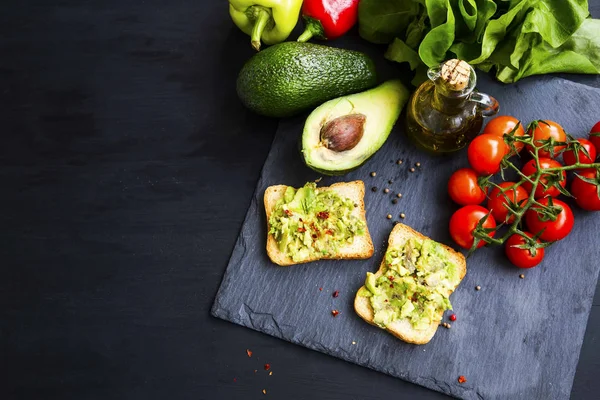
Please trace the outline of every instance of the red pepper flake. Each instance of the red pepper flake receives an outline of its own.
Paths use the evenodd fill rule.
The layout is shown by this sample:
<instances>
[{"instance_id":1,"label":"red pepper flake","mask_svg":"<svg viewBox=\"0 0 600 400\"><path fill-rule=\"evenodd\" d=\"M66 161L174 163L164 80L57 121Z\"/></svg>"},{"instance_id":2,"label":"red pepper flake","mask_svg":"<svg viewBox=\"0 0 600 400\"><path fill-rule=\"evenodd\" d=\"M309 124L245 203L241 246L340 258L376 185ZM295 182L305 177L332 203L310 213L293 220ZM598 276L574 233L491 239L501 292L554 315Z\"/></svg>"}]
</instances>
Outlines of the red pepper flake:
<instances>
[{"instance_id":1,"label":"red pepper flake","mask_svg":"<svg viewBox=\"0 0 600 400\"><path fill-rule=\"evenodd\" d=\"M248 349L247 348L246 352L249 358L250 357L252 356L252 351Z\"/></svg>"},{"instance_id":2,"label":"red pepper flake","mask_svg":"<svg viewBox=\"0 0 600 400\"><path fill-rule=\"evenodd\" d=\"M299 232L306 232L306 228L300 227L296 230Z\"/></svg>"},{"instance_id":3,"label":"red pepper flake","mask_svg":"<svg viewBox=\"0 0 600 400\"><path fill-rule=\"evenodd\" d=\"M293 214L290 210L286 209L284 209L284 213L288 216L292 216Z\"/></svg>"},{"instance_id":4,"label":"red pepper flake","mask_svg":"<svg viewBox=\"0 0 600 400\"><path fill-rule=\"evenodd\" d=\"M392 283L394 281L394 277L393 276L389 276L388 278Z\"/></svg>"},{"instance_id":5,"label":"red pepper flake","mask_svg":"<svg viewBox=\"0 0 600 400\"><path fill-rule=\"evenodd\" d=\"M383 300L386 302L388 302L388 299Z\"/></svg>"},{"instance_id":6,"label":"red pepper flake","mask_svg":"<svg viewBox=\"0 0 600 400\"><path fill-rule=\"evenodd\" d=\"M452 321L456 321L457 318L455 314L453 314L449 316L449 319Z\"/></svg>"},{"instance_id":7,"label":"red pepper flake","mask_svg":"<svg viewBox=\"0 0 600 400\"><path fill-rule=\"evenodd\" d=\"M465 383L467 381L465 377L466 376L462 376L462 375L458 377L458 382L461 384Z\"/></svg>"},{"instance_id":8,"label":"red pepper flake","mask_svg":"<svg viewBox=\"0 0 600 400\"><path fill-rule=\"evenodd\" d=\"M329 235L333 235L333 231L329 229L324 232Z\"/></svg>"},{"instance_id":9,"label":"red pepper flake","mask_svg":"<svg viewBox=\"0 0 600 400\"><path fill-rule=\"evenodd\" d=\"M394 284L392 284L394 283L390 284L390 288L394 288Z\"/></svg>"},{"instance_id":10,"label":"red pepper flake","mask_svg":"<svg viewBox=\"0 0 600 400\"><path fill-rule=\"evenodd\" d=\"M312 234L312 236L311 234L312 238L315 238L316 240L317 236L316 234Z\"/></svg>"},{"instance_id":11,"label":"red pepper flake","mask_svg":"<svg viewBox=\"0 0 600 400\"><path fill-rule=\"evenodd\" d=\"M268 371L270 368L270 364L265 364L264 367L264 369Z\"/></svg>"},{"instance_id":12,"label":"red pepper flake","mask_svg":"<svg viewBox=\"0 0 600 400\"><path fill-rule=\"evenodd\" d=\"M299 218L299 221L302 222L303 222L302 218Z\"/></svg>"},{"instance_id":13,"label":"red pepper flake","mask_svg":"<svg viewBox=\"0 0 600 400\"><path fill-rule=\"evenodd\" d=\"M324 289L321 287L320 286L319 291L322 291Z\"/></svg>"},{"instance_id":14,"label":"red pepper flake","mask_svg":"<svg viewBox=\"0 0 600 400\"><path fill-rule=\"evenodd\" d=\"M328 213L330 212L322 211L318 213L317 216L320 219L328 219L330 214Z\"/></svg>"},{"instance_id":15,"label":"red pepper flake","mask_svg":"<svg viewBox=\"0 0 600 400\"><path fill-rule=\"evenodd\" d=\"M334 318L335 317L339 314L339 311L337 310L332 310L332 312L331 312Z\"/></svg>"},{"instance_id":16,"label":"red pepper flake","mask_svg":"<svg viewBox=\"0 0 600 400\"><path fill-rule=\"evenodd\" d=\"M265 389L263 389L262 392L265 396L266 394L267 393Z\"/></svg>"},{"instance_id":17,"label":"red pepper flake","mask_svg":"<svg viewBox=\"0 0 600 400\"><path fill-rule=\"evenodd\" d=\"M235 378L233 378L233 382L237 382L237 379Z\"/></svg>"},{"instance_id":18,"label":"red pepper flake","mask_svg":"<svg viewBox=\"0 0 600 400\"><path fill-rule=\"evenodd\" d=\"M335 298L337 298L339 295L339 290L338 292L337 290L333 292L332 296Z\"/></svg>"}]
</instances>

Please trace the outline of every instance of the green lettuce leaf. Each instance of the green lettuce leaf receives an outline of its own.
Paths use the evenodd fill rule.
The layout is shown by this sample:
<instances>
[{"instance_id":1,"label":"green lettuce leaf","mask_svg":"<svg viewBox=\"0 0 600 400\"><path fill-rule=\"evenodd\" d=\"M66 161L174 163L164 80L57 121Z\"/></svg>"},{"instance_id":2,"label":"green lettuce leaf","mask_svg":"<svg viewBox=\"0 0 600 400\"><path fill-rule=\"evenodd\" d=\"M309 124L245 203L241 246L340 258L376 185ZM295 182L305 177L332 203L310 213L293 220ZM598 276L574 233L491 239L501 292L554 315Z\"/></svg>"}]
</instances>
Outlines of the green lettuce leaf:
<instances>
[{"instance_id":1,"label":"green lettuce leaf","mask_svg":"<svg viewBox=\"0 0 600 400\"><path fill-rule=\"evenodd\" d=\"M414 17L419 14L419 2L415 1L395 0L362 0L359 4L359 33L362 38L373 43L390 43L394 38L404 34L407 27Z\"/></svg>"},{"instance_id":2,"label":"green lettuce leaf","mask_svg":"<svg viewBox=\"0 0 600 400\"><path fill-rule=\"evenodd\" d=\"M497 78L503 82L514 82L526 76L556 72L585 73L600 74L599 37L600 28L598 20L589 19L588 0L419 0L415 1L389 0L362 0L359 7L359 31L363 38L378 43L391 43L385 57L396 62L408 62L411 68L417 71L422 79L427 66L431 67L453 57L462 59L486 72L495 69Z\"/></svg>"}]
</instances>

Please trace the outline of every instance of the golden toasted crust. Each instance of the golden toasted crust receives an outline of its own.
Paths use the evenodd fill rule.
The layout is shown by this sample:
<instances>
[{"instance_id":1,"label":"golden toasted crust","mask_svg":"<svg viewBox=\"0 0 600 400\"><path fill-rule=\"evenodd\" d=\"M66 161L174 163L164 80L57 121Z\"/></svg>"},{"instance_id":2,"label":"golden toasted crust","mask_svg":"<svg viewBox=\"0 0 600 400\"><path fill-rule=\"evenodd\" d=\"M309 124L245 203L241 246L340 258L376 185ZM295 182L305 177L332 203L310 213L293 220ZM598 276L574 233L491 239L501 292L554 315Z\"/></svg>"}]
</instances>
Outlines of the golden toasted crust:
<instances>
[{"instance_id":1,"label":"golden toasted crust","mask_svg":"<svg viewBox=\"0 0 600 400\"><path fill-rule=\"evenodd\" d=\"M384 329L396 337L406 342L416 344L425 344L429 342L436 332L444 312L440 312L437 317L426 330L415 330L409 320L405 318L393 322ZM390 234L388 242L388 247L402 244L411 237L413 237L421 240L429 238L409 227L403 224L397 224ZM357 291L354 303L354 307L357 314L367 322L375 326L379 326L374 323L374 312L368 297L359 296ZM448 291L449 296L453 292L466 274L466 260L462 254L447 246L441 244L446 251L448 256L459 268L459 274L460 280L453 289ZM378 277L382 275L385 263L384 259L375 275Z\"/></svg>"},{"instance_id":2,"label":"golden toasted crust","mask_svg":"<svg viewBox=\"0 0 600 400\"><path fill-rule=\"evenodd\" d=\"M340 196L349 198L359 205L353 212L365 223L365 231L364 235L355 237L353 243L348 245L342 246L337 254L325 256L319 256L300 262L295 262L288 256L284 253L280 251L274 236L267 233L267 243L266 246L267 253L272 262L281 266L287 266L314 261L321 259L366 259L373 255L374 249L367 225L364 199L365 189L363 181L358 181L335 183L328 187L319 187L320 190L326 189L336 191ZM269 229L269 220L272 212L277 202L284 194L288 186L284 185L276 185L266 188L264 196L264 204L266 213L267 225L267 232Z\"/></svg>"}]
</instances>

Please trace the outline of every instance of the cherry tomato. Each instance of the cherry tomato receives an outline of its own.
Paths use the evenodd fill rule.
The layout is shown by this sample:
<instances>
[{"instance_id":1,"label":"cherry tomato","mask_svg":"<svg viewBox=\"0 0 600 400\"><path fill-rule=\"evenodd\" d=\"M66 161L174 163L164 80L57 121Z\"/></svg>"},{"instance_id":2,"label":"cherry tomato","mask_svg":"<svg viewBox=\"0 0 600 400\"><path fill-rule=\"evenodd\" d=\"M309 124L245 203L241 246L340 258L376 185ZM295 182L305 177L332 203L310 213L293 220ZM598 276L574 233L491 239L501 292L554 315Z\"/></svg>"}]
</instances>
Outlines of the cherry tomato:
<instances>
[{"instance_id":1,"label":"cherry tomato","mask_svg":"<svg viewBox=\"0 0 600 400\"><path fill-rule=\"evenodd\" d=\"M537 123L533 129L533 132L528 132L533 136L535 145L539 147L543 146L542 140L546 140L552 138L556 141L561 142L565 142L567 138L563 128L555 122L547 120L541 121L536 121ZM554 146L552 152L545 150L539 150L538 155L542 157L554 158L560 151L567 146L562 145L560 146ZM532 147L528 144L528 150L533 153Z\"/></svg>"},{"instance_id":2,"label":"cherry tomato","mask_svg":"<svg viewBox=\"0 0 600 400\"><path fill-rule=\"evenodd\" d=\"M571 192L575 199L578 206L585 210L592 211L600 211L600 198L598 195L598 188L600 184L596 170L588 169L577 173L582 177L595 180L599 183L595 185L584 181L576 175L571 186Z\"/></svg>"},{"instance_id":3,"label":"cherry tomato","mask_svg":"<svg viewBox=\"0 0 600 400\"><path fill-rule=\"evenodd\" d=\"M589 139L595 147L598 153L599 151L600 153L600 122L597 122L593 127L590 132L590 136Z\"/></svg>"},{"instance_id":4,"label":"cherry tomato","mask_svg":"<svg viewBox=\"0 0 600 400\"><path fill-rule=\"evenodd\" d=\"M542 183L548 184L548 174L542 174L541 178L536 189L534 196L536 199L544 197L557 197L560 193L559 189L554 186L551 186L544 190ZM531 160L523 166L521 171L523 174L530 177L534 175L537 170L537 168L535 160ZM539 158L540 165L541 169L561 167L561 164L556 160L549 158ZM562 171L562 178L559 182L560 186L565 187L567 177L565 171ZM527 192L531 192L532 184L526 181L522 186Z\"/></svg>"},{"instance_id":5,"label":"cherry tomato","mask_svg":"<svg viewBox=\"0 0 600 400\"><path fill-rule=\"evenodd\" d=\"M485 199L485 193L478 184L478 176L476 172L469 168L464 168L456 171L452 174L448 182L448 192L453 201L461 205L473 205L482 203Z\"/></svg>"},{"instance_id":6,"label":"cherry tomato","mask_svg":"<svg viewBox=\"0 0 600 400\"><path fill-rule=\"evenodd\" d=\"M485 127L482 134L490 134L495 135L501 137L505 134L509 134L513 129L519 122L519 126L513 135L516 136L525 136L525 131L523 127L516 118L509 116L499 116L490 120ZM524 143L520 142L516 142L514 145L518 152L524 147ZM510 147L506 145L506 153L510 152Z\"/></svg>"},{"instance_id":7,"label":"cherry tomato","mask_svg":"<svg viewBox=\"0 0 600 400\"><path fill-rule=\"evenodd\" d=\"M506 207L508 203L507 198L515 204L522 205L529 196L526 190L520 186L515 187L517 188L507 190L502 194L499 188L494 188L491 192L487 203L487 207L491 212L497 222L505 222L510 223L514 221L515 216L511 214L509 217L509 211ZM503 182L498 185L502 188L507 188L515 184L514 182Z\"/></svg>"},{"instance_id":8,"label":"cherry tomato","mask_svg":"<svg viewBox=\"0 0 600 400\"><path fill-rule=\"evenodd\" d=\"M512 234L505 243L505 253L512 264L520 268L531 268L537 266L542 260L544 256L544 248L536 248L536 253L534 257L529 249L518 248L518 246L526 244L526 239L522 236L518 234ZM528 232L524 232L528 237L533 237L534 235ZM539 239L536 239L537 243L541 243Z\"/></svg>"},{"instance_id":9,"label":"cherry tomato","mask_svg":"<svg viewBox=\"0 0 600 400\"><path fill-rule=\"evenodd\" d=\"M576 139L588 153L589 157L581 150L578 151L579 158L579 162L583 164L589 164L593 163L596 157L597 152L596 148L592 142L586 139ZM563 158L565 165L573 165L577 162L574 150L568 150L563 153Z\"/></svg>"},{"instance_id":10,"label":"cherry tomato","mask_svg":"<svg viewBox=\"0 0 600 400\"><path fill-rule=\"evenodd\" d=\"M450 234L454 241L462 248L469 249L472 247L474 242L473 231L476 227L479 221L487 215L489 211L484 207L476 205L467 205L456 211L452 216L449 223ZM484 228L494 228L496 223L492 215L489 215L483 225ZM479 241L477 248L483 247L486 243L483 241ZM493 237L496 232L491 232L488 236Z\"/></svg>"},{"instance_id":11,"label":"cherry tomato","mask_svg":"<svg viewBox=\"0 0 600 400\"><path fill-rule=\"evenodd\" d=\"M497 173L500 168L500 163L506 152L506 145L501 137L490 134L483 134L478 136L469 144L468 151L468 159L471 166L476 172L482 175L488 175Z\"/></svg>"},{"instance_id":12,"label":"cherry tomato","mask_svg":"<svg viewBox=\"0 0 600 400\"><path fill-rule=\"evenodd\" d=\"M556 199L552 199L553 205L556 206L563 208L562 209L554 221L541 221L539 211L539 205L533 205L525 214L525 219L528 229L535 234L543 230L543 232L540 236L540 239L546 241L556 241L565 238L572 230L574 223L574 217L572 211L569 206L560 200ZM541 204L547 206L550 198L546 197L538 201Z\"/></svg>"}]
</instances>

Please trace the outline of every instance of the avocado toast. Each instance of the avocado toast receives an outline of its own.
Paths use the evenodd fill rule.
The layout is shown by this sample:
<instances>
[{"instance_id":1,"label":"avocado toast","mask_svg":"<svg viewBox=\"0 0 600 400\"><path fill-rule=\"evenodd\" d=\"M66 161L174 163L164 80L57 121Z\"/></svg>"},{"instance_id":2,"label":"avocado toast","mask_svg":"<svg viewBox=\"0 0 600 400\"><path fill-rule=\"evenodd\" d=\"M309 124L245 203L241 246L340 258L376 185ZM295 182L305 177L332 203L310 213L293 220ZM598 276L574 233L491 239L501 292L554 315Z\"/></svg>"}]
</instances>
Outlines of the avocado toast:
<instances>
[{"instance_id":1,"label":"avocado toast","mask_svg":"<svg viewBox=\"0 0 600 400\"><path fill-rule=\"evenodd\" d=\"M324 259L365 259L371 257L374 251L373 244L367 227L364 200L365 189L363 181L333 183L330 187L316 187L316 183L307 183L304 187L297 189L284 185L269 186L265 191L264 200L268 228L266 249L270 260L281 267Z\"/></svg>"},{"instance_id":2,"label":"avocado toast","mask_svg":"<svg viewBox=\"0 0 600 400\"><path fill-rule=\"evenodd\" d=\"M462 254L442 244L436 242L407 226L402 224L397 224L390 234L386 254L376 274L368 273L365 285L359 289L355 298L354 307L357 314L367 322L386 330L393 335L406 342L416 344L427 344L434 335L445 310L452 309L449 299L450 294L454 291L466 274L466 261Z\"/></svg>"}]
</instances>

